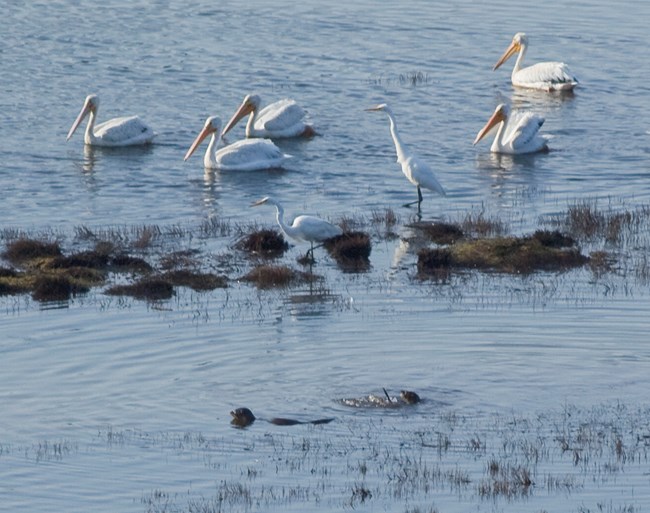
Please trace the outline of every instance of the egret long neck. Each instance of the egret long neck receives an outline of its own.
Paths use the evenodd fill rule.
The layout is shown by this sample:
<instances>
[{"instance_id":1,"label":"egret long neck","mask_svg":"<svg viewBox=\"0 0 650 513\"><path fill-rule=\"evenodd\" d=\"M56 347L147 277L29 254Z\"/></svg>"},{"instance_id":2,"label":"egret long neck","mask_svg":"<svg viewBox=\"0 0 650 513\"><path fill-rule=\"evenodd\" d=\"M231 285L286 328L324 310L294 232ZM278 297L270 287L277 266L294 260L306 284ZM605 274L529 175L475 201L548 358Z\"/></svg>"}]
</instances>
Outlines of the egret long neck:
<instances>
[{"instance_id":1,"label":"egret long neck","mask_svg":"<svg viewBox=\"0 0 650 513\"><path fill-rule=\"evenodd\" d=\"M284 210L282 206L278 203L274 203L276 207L276 219L278 224L282 230L286 235L290 237L294 237L294 231L292 227L287 225L284 221Z\"/></svg>"},{"instance_id":2,"label":"egret long neck","mask_svg":"<svg viewBox=\"0 0 650 513\"><path fill-rule=\"evenodd\" d=\"M391 134L393 139L396 151L397 157L397 161L401 163L405 161L407 157L407 149L401 139L397 130L395 118L391 112L387 112L388 118L389 116Z\"/></svg>"}]
</instances>

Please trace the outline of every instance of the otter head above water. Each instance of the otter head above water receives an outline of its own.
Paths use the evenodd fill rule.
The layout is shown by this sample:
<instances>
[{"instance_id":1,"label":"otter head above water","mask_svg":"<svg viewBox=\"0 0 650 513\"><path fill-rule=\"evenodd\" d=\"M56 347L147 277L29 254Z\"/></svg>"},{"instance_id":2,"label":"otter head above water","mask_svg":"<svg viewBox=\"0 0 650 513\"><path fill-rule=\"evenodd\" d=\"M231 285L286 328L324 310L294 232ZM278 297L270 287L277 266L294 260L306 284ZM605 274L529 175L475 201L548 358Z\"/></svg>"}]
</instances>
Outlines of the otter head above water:
<instances>
[{"instance_id":1,"label":"otter head above water","mask_svg":"<svg viewBox=\"0 0 650 513\"><path fill-rule=\"evenodd\" d=\"M245 408L238 408L230 412L230 414L232 417L231 424L238 427L245 427L251 425L256 419L256 418L250 409L243 407Z\"/></svg>"},{"instance_id":2,"label":"otter head above water","mask_svg":"<svg viewBox=\"0 0 650 513\"><path fill-rule=\"evenodd\" d=\"M419 396L416 392L405 390L401 390L400 393L400 397L405 403L410 404L415 404L420 402L421 400Z\"/></svg>"}]
</instances>

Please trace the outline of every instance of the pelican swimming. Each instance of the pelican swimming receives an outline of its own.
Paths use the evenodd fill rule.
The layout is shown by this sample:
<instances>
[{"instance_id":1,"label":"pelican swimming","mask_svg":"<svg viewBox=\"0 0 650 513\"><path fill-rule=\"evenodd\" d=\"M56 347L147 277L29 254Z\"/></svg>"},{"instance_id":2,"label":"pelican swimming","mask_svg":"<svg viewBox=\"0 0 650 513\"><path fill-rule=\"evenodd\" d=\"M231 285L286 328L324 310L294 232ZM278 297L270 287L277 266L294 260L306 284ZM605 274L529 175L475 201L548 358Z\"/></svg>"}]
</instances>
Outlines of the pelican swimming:
<instances>
[{"instance_id":1,"label":"pelican swimming","mask_svg":"<svg viewBox=\"0 0 650 513\"><path fill-rule=\"evenodd\" d=\"M291 225L284 223L284 210L281 204L277 201L270 197L266 197L256 202L250 206L258 206L264 204L275 205L277 213L276 218L279 226L286 236L301 242L310 242L311 246L307 253L307 258L311 254L313 259L314 242L321 243L331 238L342 235L342 229L338 226L316 217L308 215L302 215L295 217Z\"/></svg>"},{"instance_id":2,"label":"pelican swimming","mask_svg":"<svg viewBox=\"0 0 650 513\"><path fill-rule=\"evenodd\" d=\"M222 123L220 117L212 116L207 118L202 130L198 135L185 155L184 160L188 159L207 136L212 136L204 157L204 168L231 171L250 171L277 168L281 167L285 159L290 157L284 153L271 141L267 139L251 139L241 140L227 146L223 146L221 130Z\"/></svg>"},{"instance_id":3,"label":"pelican swimming","mask_svg":"<svg viewBox=\"0 0 650 513\"><path fill-rule=\"evenodd\" d=\"M494 128L498 126L497 133L490 150L495 153L520 154L539 152L547 149L547 138L538 133L545 120L541 116L528 112L511 111L507 105L499 104L486 124L478 133L473 143L475 145Z\"/></svg>"},{"instance_id":4,"label":"pelican swimming","mask_svg":"<svg viewBox=\"0 0 650 513\"><path fill-rule=\"evenodd\" d=\"M316 135L312 126L304 122L305 112L294 100L284 99L271 104L260 110L261 101L259 95L247 95L238 109L224 128L223 135L230 131L242 117L250 114L246 127L246 137L250 138L257 137L277 138L310 137Z\"/></svg>"},{"instance_id":5,"label":"pelican swimming","mask_svg":"<svg viewBox=\"0 0 650 513\"><path fill-rule=\"evenodd\" d=\"M528 47L528 39L525 33L519 32L513 38L511 43L494 66L493 70L497 69L513 55L519 52L511 77L512 84L515 86L548 91L571 91L578 83L577 78L571 74L567 65L562 62L541 62L528 67L522 68L522 64Z\"/></svg>"},{"instance_id":6,"label":"pelican swimming","mask_svg":"<svg viewBox=\"0 0 650 513\"><path fill-rule=\"evenodd\" d=\"M89 114L89 118L84 137L84 141L86 145L114 147L149 144L157 134L137 116L115 118L95 126L96 117L99 106L99 99L97 95L91 94L86 98L82 109L69 131L66 140L69 140L85 117Z\"/></svg>"},{"instance_id":7,"label":"pelican swimming","mask_svg":"<svg viewBox=\"0 0 650 513\"><path fill-rule=\"evenodd\" d=\"M388 115L390 122L390 130L394 142L397 155L397 162L402 166L402 171L408 180L417 187L418 200L410 203L404 206L411 205L417 203L419 211L422 198L421 187L431 190L445 196L445 191L436 178L433 171L429 165L423 161L416 155L409 151L403 143L397 131L396 122L392 111L388 105L381 104L365 110L370 111L384 111Z\"/></svg>"}]
</instances>

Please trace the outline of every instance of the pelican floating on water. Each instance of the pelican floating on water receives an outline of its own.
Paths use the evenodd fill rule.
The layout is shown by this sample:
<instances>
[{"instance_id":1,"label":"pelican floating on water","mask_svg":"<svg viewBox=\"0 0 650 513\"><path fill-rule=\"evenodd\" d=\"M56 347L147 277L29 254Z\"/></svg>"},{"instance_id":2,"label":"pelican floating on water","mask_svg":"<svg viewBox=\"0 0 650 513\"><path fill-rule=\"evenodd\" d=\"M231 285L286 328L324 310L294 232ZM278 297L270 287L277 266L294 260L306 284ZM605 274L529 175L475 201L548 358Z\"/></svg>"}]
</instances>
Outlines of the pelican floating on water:
<instances>
[{"instance_id":1,"label":"pelican floating on water","mask_svg":"<svg viewBox=\"0 0 650 513\"><path fill-rule=\"evenodd\" d=\"M115 147L149 144L157 134L137 116L115 118L99 124L95 128L95 124L99 103L98 95L91 94L86 98L82 109L69 131L66 140L70 139L85 117L89 115L89 119L84 137L85 144L94 146Z\"/></svg>"},{"instance_id":2,"label":"pelican floating on water","mask_svg":"<svg viewBox=\"0 0 650 513\"><path fill-rule=\"evenodd\" d=\"M231 171L250 171L277 168L281 167L285 159L290 157L284 153L271 141L267 139L251 139L241 140L229 145L221 147L223 143L221 135L222 122L218 116L212 116L207 118L202 130L198 135L185 155L184 160L187 160L206 137L212 136L204 157L204 168Z\"/></svg>"},{"instance_id":3,"label":"pelican floating on water","mask_svg":"<svg viewBox=\"0 0 650 513\"><path fill-rule=\"evenodd\" d=\"M295 217L291 225L284 223L284 210L281 204L277 201L270 197L266 197L250 205L257 206L264 204L275 205L277 212L276 219L278 224L285 235L298 241L310 242L311 247L306 256L311 255L313 259L314 242L321 243L331 238L342 235L342 229L338 226L316 217L308 215L302 215Z\"/></svg>"},{"instance_id":4,"label":"pelican floating on water","mask_svg":"<svg viewBox=\"0 0 650 513\"><path fill-rule=\"evenodd\" d=\"M515 86L548 91L570 91L578 84L578 80L569 70L568 66L562 62L541 62L528 67L522 68L522 64L528 47L528 39L525 33L519 32L513 38L511 43L494 66L493 70L497 69L513 55L518 52L519 54L512 72L511 79L513 85Z\"/></svg>"},{"instance_id":5,"label":"pelican floating on water","mask_svg":"<svg viewBox=\"0 0 650 513\"><path fill-rule=\"evenodd\" d=\"M491 146L491 151L495 153L518 154L532 153L547 150L547 138L539 134L539 130L545 121L543 117L529 112L511 111L507 105L499 104L486 124L478 133L473 143L475 145L493 129L498 126L497 134Z\"/></svg>"},{"instance_id":6,"label":"pelican floating on water","mask_svg":"<svg viewBox=\"0 0 650 513\"><path fill-rule=\"evenodd\" d=\"M397 155L397 162L401 165L402 171L408 180L417 187L418 200L404 206L408 206L417 203L419 211L422 198L421 187L431 190L445 196L445 191L436 178L433 171L430 166L406 147L403 143L397 131L396 122L392 111L388 105L381 104L365 110L370 111L384 111L388 115L390 122L390 131L394 142Z\"/></svg>"},{"instance_id":7,"label":"pelican floating on water","mask_svg":"<svg viewBox=\"0 0 650 513\"><path fill-rule=\"evenodd\" d=\"M312 126L304 122L305 112L294 100L284 99L271 104L260 110L261 100L258 95L247 95L238 109L224 128L223 135L230 131L242 117L250 114L246 127L246 137L251 138L256 137L279 138L310 137L317 135Z\"/></svg>"}]
</instances>

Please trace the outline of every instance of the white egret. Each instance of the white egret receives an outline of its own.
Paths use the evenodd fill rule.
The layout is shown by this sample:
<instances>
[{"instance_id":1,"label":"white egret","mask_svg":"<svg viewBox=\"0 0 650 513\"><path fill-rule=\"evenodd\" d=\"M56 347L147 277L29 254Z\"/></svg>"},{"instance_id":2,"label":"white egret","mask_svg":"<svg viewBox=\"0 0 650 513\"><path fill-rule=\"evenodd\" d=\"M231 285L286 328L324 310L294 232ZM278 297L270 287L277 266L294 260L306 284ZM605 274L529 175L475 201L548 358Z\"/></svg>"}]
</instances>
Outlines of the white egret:
<instances>
[{"instance_id":1,"label":"white egret","mask_svg":"<svg viewBox=\"0 0 650 513\"><path fill-rule=\"evenodd\" d=\"M280 138L311 137L317 134L312 127L304 121L305 113L301 107L292 99L284 99L273 103L260 110L261 100L258 95L247 95L238 109L224 128L223 135L229 132L241 118L250 114L246 127L246 137L250 138L257 137Z\"/></svg>"},{"instance_id":2,"label":"white egret","mask_svg":"<svg viewBox=\"0 0 650 513\"><path fill-rule=\"evenodd\" d=\"M494 66L493 70L497 69L513 55L519 52L511 77L512 84L515 86L546 91L570 91L578 84L578 80L569 70L568 66L562 62L541 62L528 67L522 68L522 64L528 47L528 37L522 32L518 32L513 38L511 43Z\"/></svg>"},{"instance_id":3,"label":"white egret","mask_svg":"<svg viewBox=\"0 0 650 513\"><path fill-rule=\"evenodd\" d=\"M543 117L529 112L511 111L507 105L499 104L486 124L478 133L473 143L475 145L494 128L499 127L490 150L495 153L518 154L532 153L547 150L547 138L539 134L539 130L545 121Z\"/></svg>"},{"instance_id":4,"label":"white egret","mask_svg":"<svg viewBox=\"0 0 650 513\"><path fill-rule=\"evenodd\" d=\"M308 215L301 215L294 218L290 226L284 222L284 210L281 204L271 197L265 197L250 206L258 206L264 204L275 205L277 212L276 218L278 224L285 235L295 240L303 242L310 242L311 246L306 255L313 257L314 243L322 243L331 238L342 235L342 229L338 226L316 217Z\"/></svg>"},{"instance_id":5,"label":"white egret","mask_svg":"<svg viewBox=\"0 0 650 513\"><path fill-rule=\"evenodd\" d=\"M99 124L95 128L95 124L99 103L98 95L90 94L86 98L82 109L69 131L66 140L69 140L85 117L89 115L89 119L84 137L85 144L94 146L115 147L149 144L157 134L137 116L115 118Z\"/></svg>"},{"instance_id":6,"label":"white egret","mask_svg":"<svg viewBox=\"0 0 650 513\"><path fill-rule=\"evenodd\" d=\"M187 160L206 137L211 136L204 158L204 166L208 169L217 169L227 171L250 171L282 167L284 160L290 156L285 154L269 139L251 139L241 140L223 147L221 132L222 121L218 116L210 116L205 122L203 129L198 135L185 155L184 160Z\"/></svg>"},{"instance_id":7,"label":"white egret","mask_svg":"<svg viewBox=\"0 0 650 513\"><path fill-rule=\"evenodd\" d=\"M392 111L388 105L384 104L380 104L367 110L368 111L384 111L388 115L390 122L390 130L394 142L397 155L397 162L401 165L402 171L408 180L417 187L418 200L407 204L405 206L413 205L417 203L419 212L421 203L423 199L421 191L421 187L434 191L442 195L446 195L445 191L436 178L433 171L430 166L419 157L410 151L402 141L398 133L394 116Z\"/></svg>"}]
</instances>

